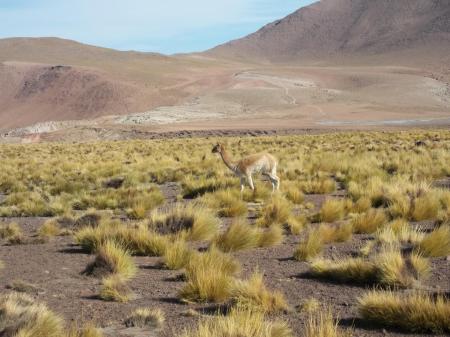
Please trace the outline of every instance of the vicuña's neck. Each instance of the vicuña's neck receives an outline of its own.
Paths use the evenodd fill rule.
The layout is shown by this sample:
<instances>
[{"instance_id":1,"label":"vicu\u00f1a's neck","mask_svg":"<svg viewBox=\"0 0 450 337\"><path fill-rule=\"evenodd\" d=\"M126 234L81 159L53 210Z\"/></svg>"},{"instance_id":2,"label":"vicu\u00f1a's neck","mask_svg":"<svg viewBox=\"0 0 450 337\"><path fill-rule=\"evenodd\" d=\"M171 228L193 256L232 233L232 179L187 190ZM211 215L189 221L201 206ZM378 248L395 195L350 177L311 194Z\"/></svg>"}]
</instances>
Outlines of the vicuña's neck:
<instances>
[{"instance_id":1,"label":"vicu\u00f1a's neck","mask_svg":"<svg viewBox=\"0 0 450 337\"><path fill-rule=\"evenodd\" d=\"M224 149L222 149L221 154L220 152L223 161L228 168L234 172L235 170L236 165L235 165L227 151Z\"/></svg>"}]
</instances>

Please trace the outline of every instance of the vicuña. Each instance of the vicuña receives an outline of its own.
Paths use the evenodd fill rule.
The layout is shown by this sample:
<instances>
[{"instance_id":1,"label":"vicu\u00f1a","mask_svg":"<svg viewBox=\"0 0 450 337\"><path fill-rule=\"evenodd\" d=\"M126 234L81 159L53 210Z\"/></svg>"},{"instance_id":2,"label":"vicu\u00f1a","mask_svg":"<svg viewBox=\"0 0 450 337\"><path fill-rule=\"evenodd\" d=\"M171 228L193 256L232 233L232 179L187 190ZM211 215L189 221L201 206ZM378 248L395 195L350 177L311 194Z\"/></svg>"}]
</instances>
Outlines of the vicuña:
<instances>
[{"instance_id":1,"label":"vicu\u00f1a","mask_svg":"<svg viewBox=\"0 0 450 337\"><path fill-rule=\"evenodd\" d=\"M255 173L260 173L268 177L272 184L274 191L279 189L280 180L276 173L278 163L274 156L268 153L263 153L251 155L243 158L237 162L231 159L229 154L223 144L219 143L212 148L212 153L218 153L221 155L222 159L226 166L240 178L241 192L242 194L246 180L253 191L255 190L252 175Z\"/></svg>"}]
</instances>

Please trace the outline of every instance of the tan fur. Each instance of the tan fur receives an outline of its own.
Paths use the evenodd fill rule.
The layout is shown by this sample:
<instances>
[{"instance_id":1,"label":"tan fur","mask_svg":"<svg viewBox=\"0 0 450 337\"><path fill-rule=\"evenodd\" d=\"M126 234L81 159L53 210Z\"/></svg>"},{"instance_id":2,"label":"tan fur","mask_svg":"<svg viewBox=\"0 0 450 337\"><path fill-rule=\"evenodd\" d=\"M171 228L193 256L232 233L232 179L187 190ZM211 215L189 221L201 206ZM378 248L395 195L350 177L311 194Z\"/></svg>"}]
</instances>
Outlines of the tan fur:
<instances>
[{"instance_id":1,"label":"tan fur","mask_svg":"<svg viewBox=\"0 0 450 337\"><path fill-rule=\"evenodd\" d=\"M273 190L279 189L279 183L280 181L276 173L278 162L270 153L264 153L256 154L245 157L238 161L234 162L222 144L217 144L211 152L220 154L226 166L236 174L241 180L241 192L243 191L245 182L247 181L251 189L255 189L253 182L252 175L255 173L260 173L269 177L273 187Z\"/></svg>"}]
</instances>

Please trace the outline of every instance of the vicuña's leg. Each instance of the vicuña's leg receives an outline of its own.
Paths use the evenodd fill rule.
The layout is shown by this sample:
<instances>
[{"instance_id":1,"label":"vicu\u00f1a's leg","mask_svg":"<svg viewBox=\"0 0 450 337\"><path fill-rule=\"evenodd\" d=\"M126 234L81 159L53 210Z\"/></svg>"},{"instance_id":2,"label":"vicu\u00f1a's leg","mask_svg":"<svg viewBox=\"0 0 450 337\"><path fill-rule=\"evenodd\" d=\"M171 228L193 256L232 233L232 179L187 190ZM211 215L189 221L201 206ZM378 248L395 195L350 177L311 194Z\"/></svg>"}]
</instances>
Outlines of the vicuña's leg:
<instances>
[{"instance_id":1,"label":"vicu\u00f1a's leg","mask_svg":"<svg viewBox=\"0 0 450 337\"><path fill-rule=\"evenodd\" d=\"M247 180L250 187L254 192L255 190L255 189L253 181L251 174L247 174Z\"/></svg>"},{"instance_id":2,"label":"vicu\u00f1a's leg","mask_svg":"<svg viewBox=\"0 0 450 337\"><path fill-rule=\"evenodd\" d=\"M279 190L280 180L276 173L276 168L275 166L269 176L271 180L273 185L274 185L274 189Z\"/></svg>"},{"instance_id":3,"label":"vicu\u00f1a's leg","mask_svg":"<svg viewBox=\"0 0 450 337\"><path fill-rule=\"evenodd\" d=\"M243 193L244 192L245 184L245 177L241 177L240 180L241 194L241 198Z\"/></svg>"}]
</instances>

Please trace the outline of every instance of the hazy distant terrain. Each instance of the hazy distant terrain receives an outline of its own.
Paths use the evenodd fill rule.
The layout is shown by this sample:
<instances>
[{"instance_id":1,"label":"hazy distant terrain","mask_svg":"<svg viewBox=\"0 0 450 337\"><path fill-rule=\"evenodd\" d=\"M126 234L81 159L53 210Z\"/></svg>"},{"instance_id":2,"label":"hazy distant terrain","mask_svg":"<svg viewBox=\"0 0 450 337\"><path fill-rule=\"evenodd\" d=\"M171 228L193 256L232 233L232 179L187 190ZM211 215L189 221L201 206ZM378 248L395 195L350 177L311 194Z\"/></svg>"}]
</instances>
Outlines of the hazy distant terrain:
<instances>
[{"instance_id":1,"label":"hazy distant terrain","mask_svg":"<svg viewBox=\"0 0 450 337\"><path fill-rule=\"evenodd\" d=\"M100 126L112 130L128 130L135 129L157 131L232 128L281 128L398 125L414 125L423 123L448 124L450 116L450 4L445 0L413 1L324 0L304 8L244 38L224 44L204 53L169 56L152 53L122 52L55 38L16 38L0 40L0 129L23 128L11 134L19 135L77 128L77 132Z\"/></svg>"}]
</instances>

